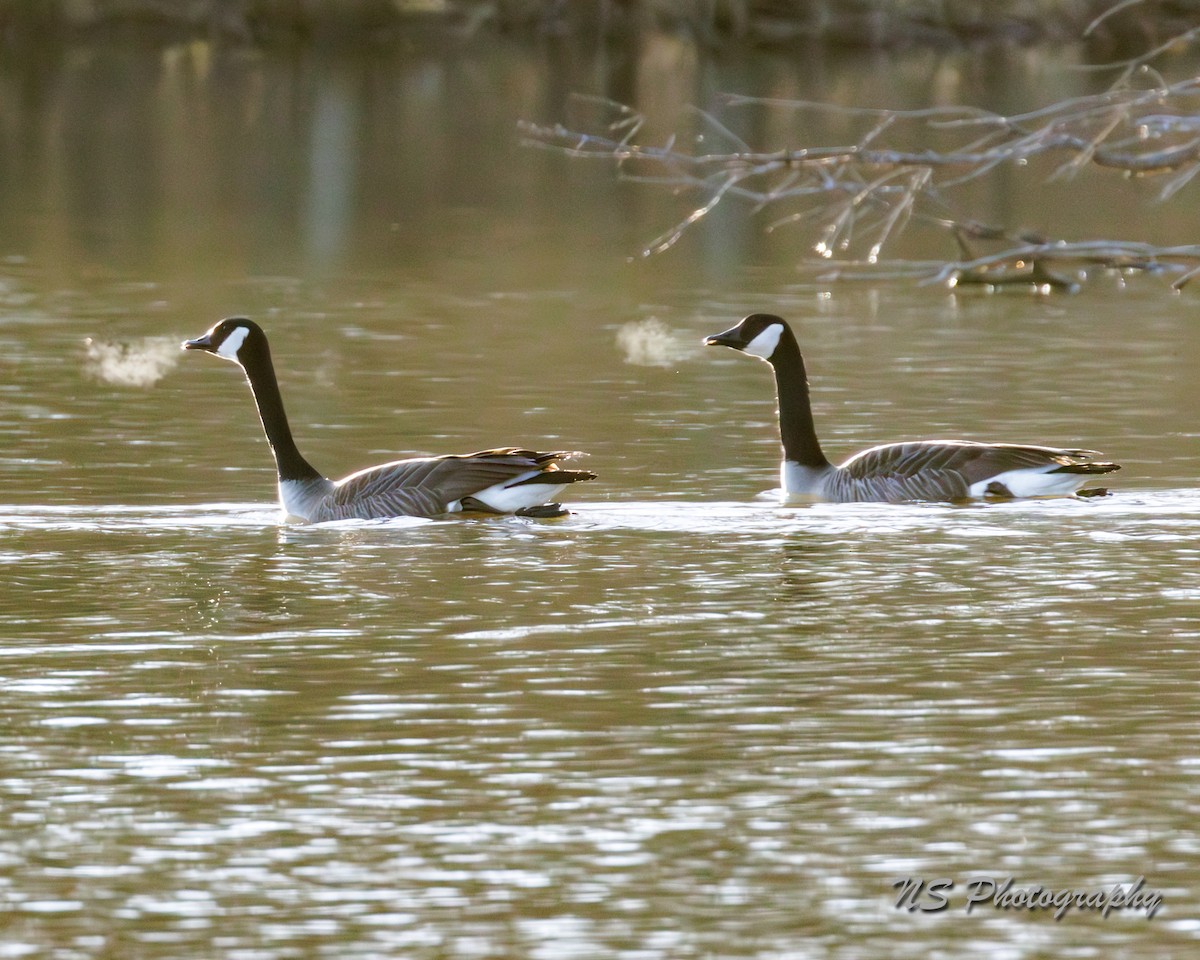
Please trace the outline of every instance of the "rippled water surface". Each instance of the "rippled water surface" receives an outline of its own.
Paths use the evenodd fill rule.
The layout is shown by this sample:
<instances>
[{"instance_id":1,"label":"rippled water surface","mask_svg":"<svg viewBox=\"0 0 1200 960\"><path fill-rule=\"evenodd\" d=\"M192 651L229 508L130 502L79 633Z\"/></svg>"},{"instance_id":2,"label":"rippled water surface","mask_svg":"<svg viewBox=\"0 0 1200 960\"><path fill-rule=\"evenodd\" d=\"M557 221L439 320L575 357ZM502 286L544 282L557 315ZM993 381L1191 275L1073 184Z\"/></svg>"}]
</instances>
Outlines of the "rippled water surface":
<instances>
[{"instance_id":1,"label":"rippled water surface","mask_svg":"<svg viewBox=\"0 0 1200 960\"><path fill-rule=\"evenodd\" d=\"M0 867L4 957L903 958L1189 957L1197 943L1200 631L1200 341L1193 293L1170 294L1160 278L1098 278L1073 297L990 296L904 286L825 287L798 282L789 252L716 228L650 264L627 259L666 222L658 194L627 194L603 175L514 147L512 119L554 103L543 62L510 52L483 57L462 74L420 57L370 69L235 59L191 86L178 84L179 51L148 77L118 69L128 55L99 50L41 73L41 101L7 83L2 101L46 155L12 191L0 278ZM1105 498L964 506L782 504L772 492L778 453L768 368L698 342L745 313L766 308L791 317L809 358L819 425L831 456L902 437L954 436L1092 446L1124 464ZM244 382L231 365L177 352L178 341L237 311L267 326L299 444L334 476L390 457L515 443L586 451L599 480L572 489L564 519L464 518L288 526L278 523L269 458ZM1100 890L1142 878L1164 901L1157 914L963 909L965 881L982 875L1060 890ZM208 156L164 149L130 167L120 132L88 110L91 70L122 86L170 144L228 124L242 132L245 157L217 138ZM933 914L896 909L895 879L955 879L950 908ZM430 100L449 129L409 146L403 120ZM290 145L296 156L272 179L248 160ZM75 137L106 145L87 167L68 148ZM349 130L365 152L347 160L329 131ZM507 93L495 117L478 103L500 78ZM736 70L697 85L751 82ZM308 89L307 107L271 97ZM491 180L466 176L471 151Z\"/></svg>"}]
</instances>

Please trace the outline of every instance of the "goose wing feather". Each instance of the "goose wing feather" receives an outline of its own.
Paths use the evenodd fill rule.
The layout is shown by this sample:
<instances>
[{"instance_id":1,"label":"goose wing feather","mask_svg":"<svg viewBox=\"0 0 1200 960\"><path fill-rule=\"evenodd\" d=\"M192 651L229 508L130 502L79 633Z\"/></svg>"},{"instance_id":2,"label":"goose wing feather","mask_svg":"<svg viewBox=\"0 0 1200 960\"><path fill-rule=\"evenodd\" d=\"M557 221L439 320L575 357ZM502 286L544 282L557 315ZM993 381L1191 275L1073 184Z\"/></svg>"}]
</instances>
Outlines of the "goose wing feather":
<instances>
[{"instance_id":1,"label":"goose wing feather","mask_svg":"<svg viewBox=\"0 0 1200 960\"><path fill-rule=\"evenodd\" d=\"M571 455L563 452L543 453L515 448L502 448L468 454L398 460L365 469L338 481L322 509L320 519L369 519L399 516L432 516L444 512L451 503L532 471L557 472L556 460Z\"/></svg>"},{"instance_id":2,"label":"goose wing feather","mask_svg":"<svg viewBox=\"0 0 1200 960\"><path fill-rule=\"evenodd\" d=\"M966 497L971 486L1008 471L1059 466L1068 468L1088 465L1097 453L1089 450L1052 448L1043 446L965 441L917 441L876 446L859 453L840 466L830 478L831 491L838 499L899 501L910 500L952 500Z\"/></svg>"}]
</instances>

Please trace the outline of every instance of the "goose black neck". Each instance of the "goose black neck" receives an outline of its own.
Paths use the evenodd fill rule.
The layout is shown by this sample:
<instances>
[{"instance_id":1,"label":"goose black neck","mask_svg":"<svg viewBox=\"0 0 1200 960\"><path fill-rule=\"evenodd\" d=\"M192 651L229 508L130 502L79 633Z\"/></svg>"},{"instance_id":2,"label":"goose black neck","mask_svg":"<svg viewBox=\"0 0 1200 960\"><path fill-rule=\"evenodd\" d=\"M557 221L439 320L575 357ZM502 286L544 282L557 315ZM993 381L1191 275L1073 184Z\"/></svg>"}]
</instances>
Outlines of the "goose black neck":
<instances>
[{"instance_id":1,"label":"goose black neck","mask_svg":"<svg viewBox=\"0 0 1200 960\"><path fill-rule=\"evenodd\" d=\"M275 458L280 481L318 479L322 476L300 453L294 441L285 412L281 395L268 348L264 340L242 364L251 388L265 433Z\"/></svg>"},{"instance_id":2,"label":"goose black neck","mask_svg":"<svg viewBox=\"0 0 1200 960\"><path fill-rule=\"evenodd\" d=\"M770 360L775 374L778 398L780 435L785 459L809 467L823 467L829 465L817 437L812 414L808 380L803 358L792 331L786 328Z\"/></svg>"}]
</instances>

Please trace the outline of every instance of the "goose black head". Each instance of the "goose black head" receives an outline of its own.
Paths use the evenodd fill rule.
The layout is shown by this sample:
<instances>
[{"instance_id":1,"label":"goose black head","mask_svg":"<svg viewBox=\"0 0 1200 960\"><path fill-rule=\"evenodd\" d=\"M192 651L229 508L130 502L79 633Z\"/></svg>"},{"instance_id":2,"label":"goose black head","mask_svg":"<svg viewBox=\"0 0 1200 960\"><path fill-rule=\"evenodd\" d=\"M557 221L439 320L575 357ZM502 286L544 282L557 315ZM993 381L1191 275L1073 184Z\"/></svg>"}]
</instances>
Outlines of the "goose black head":
<instances>
[{"instance_id":1,"label":"goose black head","mask_svg":"<svg viewBox=\"0 0 1200 960\"><path fill-rule=\"evenodd\" d=\"M773 355L788 327L787 323L778 316L766 314L751 314L730 329L715 335L707 337L704 341L705 345L723 345L753 356L769 361Z\"/></svg>"},{"instance_id":2,"label":"goose black head","mask_svg":"<svg viewBox=\"0 0 1200 960\"><path fill-rule=\"evenodd\" d=\"M232 317L221 320L202 336L198 338L184 341L181 347L186 350L201 350L225 359L245 365L242 354L252 348L262 349L262 345L265 341L265 335L260 327L252 321L243 317Z\"/></svg>"}]
</instances>

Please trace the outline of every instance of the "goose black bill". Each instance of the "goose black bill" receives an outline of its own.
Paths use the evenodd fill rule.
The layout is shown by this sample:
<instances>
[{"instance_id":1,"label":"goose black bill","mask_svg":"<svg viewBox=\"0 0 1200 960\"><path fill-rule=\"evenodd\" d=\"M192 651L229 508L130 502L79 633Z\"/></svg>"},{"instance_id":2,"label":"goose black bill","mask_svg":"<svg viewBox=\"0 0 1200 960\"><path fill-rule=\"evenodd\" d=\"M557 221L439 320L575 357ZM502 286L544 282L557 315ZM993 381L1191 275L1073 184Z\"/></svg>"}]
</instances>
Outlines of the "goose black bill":
<instances>
[{"instance_id":1,"label":"goose black bill","mask_svg":"<svg viewBox=\"0 0 1200 960\"><path fill-rule=\"evenodd\" d=\"M708 337L703 340L704 345L721 345L731 347L739 347L744 346L745 342L744 338L740 333L737 327L736 327Z\"/></svg>"}]
</instances>

